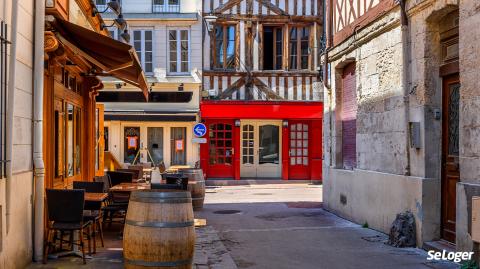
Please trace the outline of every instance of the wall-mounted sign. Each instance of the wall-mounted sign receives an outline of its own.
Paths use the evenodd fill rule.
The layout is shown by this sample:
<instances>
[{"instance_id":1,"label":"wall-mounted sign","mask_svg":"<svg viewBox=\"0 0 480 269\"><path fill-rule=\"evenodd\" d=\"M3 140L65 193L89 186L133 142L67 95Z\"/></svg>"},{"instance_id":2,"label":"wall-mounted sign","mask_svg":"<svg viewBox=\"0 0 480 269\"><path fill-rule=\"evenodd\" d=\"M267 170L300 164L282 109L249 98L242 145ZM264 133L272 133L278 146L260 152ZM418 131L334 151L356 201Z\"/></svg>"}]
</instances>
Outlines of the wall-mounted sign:
<instances>
[{"instance_id":1,"label":"wall-mounted sign","mask_svg":"<svg viewBox=\"0 0 480 269\"><path fill-rule=\"evenodd\" d=\"M133 149L137 148L137 141L138 137L136 136L130 136L132 137L127 137L128 143L128 149Z\"/></svg>"},{"instance_id":2,"label":"wall-mounted sign","mask_svg":"<svg viewBox=\"0 0 480 269\"><path fill-rule=\"evenodd\" d=\"M206 132L207 132L207 128L206 128L205 124L201 123L196 123L193 129L193 132L196 137L201 137L205 136Z\"/></svg>"},{"instance_id":3,"label":"wall-mounted sign","mask_svg":"<svg viewBox=\"0 0 480 269\"><path fill-rule=\"evenodd\" d=\"M195 143L197 143L202 144L207 143L207 139L206 138L202 138L194 137L196 138L192 138L192 142Z\"/></svg>"}]
</instances>

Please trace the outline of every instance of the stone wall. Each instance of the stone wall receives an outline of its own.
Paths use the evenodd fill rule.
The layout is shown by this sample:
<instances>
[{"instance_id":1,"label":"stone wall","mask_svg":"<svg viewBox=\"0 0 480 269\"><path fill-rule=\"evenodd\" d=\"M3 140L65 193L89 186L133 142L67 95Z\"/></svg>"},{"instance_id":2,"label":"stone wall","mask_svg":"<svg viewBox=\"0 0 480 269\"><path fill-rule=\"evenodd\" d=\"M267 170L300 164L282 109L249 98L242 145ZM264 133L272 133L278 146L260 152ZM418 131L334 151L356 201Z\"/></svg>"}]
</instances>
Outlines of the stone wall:
<instances>
[{"instance_id":1,"label":"stone wall","mask_svg":"<svg viewBox=\"0 0 480 269\"><path fill-rule=\"evenodd\" d=\"M12 23L11 12L12 4L18 2L18 15L19 21L17 33L17 46L15 91L13 142L13 156L11 162L13 173L11 180L10 201L6 200L6 179L0 179L0 268L23 268L32 260L32 195L33 191L32 152L32 102L33 90L32 86L33 52L33 41L34 37L33 26L34 0L12 1L0 1L0 19L8 23L11 28ZM10 214L6 216L7 203L10 207ZM9 39L12 39L11 29L9 29Z\"/></svg>"}]
</instances>

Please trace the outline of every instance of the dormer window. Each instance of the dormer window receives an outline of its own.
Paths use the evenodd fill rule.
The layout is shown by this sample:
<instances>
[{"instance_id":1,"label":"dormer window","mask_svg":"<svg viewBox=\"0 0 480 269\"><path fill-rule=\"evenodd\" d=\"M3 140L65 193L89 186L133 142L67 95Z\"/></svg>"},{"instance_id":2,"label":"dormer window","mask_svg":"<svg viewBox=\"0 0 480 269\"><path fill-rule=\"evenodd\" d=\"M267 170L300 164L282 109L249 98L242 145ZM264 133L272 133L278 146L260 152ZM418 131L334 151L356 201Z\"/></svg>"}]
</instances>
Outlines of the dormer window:
<instances>
[{"instance_id":1,"label":"dormer window","mask_svg":"<svg viewBox=\"0 0 480 269\"><path fill-rule=\"evenodd\" d=\"M180 12L180 7L179 0L153 0L152 11L154 13L176 13Z\"/></svg>"}]
</instances>

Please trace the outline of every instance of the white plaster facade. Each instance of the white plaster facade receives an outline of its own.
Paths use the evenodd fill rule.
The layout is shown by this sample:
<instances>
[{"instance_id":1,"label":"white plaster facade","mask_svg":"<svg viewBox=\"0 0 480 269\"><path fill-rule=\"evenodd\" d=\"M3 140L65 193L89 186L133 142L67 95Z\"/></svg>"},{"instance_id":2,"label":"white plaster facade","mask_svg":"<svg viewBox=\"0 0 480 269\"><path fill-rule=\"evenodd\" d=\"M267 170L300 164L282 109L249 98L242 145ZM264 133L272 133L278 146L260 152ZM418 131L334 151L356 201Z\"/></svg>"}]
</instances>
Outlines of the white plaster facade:
<instances>
[{"instance_id":1,"label":"white plaster facade","mask_svg":"<svg viewBox=\"0 0 480 269\"><path fill-rule=\"evenodd\" d=\"M144 72L152 92L177 92L181 86L184 92L192 92L192 97L189 102L179 103L167 102L157 103L151 102L147 103L105 102L105 115L114 114L119 111L134 113L149 111L158 115L169 116L177 115L194 116L196 120L184 121L136 121L106 120L105 125L108 129L109 135L108 148L121 163L124 159L123 145L124 141L124 126L131 126L141 127L141 132L140 142L142 146L147 145L147 127L163 127L163 152L165 166L170 166L170 131L172 127L187 127L187 136L185 140L186 148L186 164L193 166L199 159L199 144L192 142L193 133L192 128L198 119L201 87L202 53L202 22L200 13L201 7L201 1L191 0L179 0L179 12L162 13L153 11L152 0L121 0L123 14L128 23L128 30L131 36L131 44L134 45L134 30L151 30L153 51L152 72ZM174 73L169 70L170 55L169 40L169 30L188 30L188 53L189 63L187 72ZM104 78L104 91L140 91L129 85L123 85L121 89L116 89L116 84L121 82L110 78ZM115 18L113 14L106 13L104 17L106 23L110 24L109 19ZM142 162L150 161L144 151L141 158Z\"/></svg>"}]
</instances>

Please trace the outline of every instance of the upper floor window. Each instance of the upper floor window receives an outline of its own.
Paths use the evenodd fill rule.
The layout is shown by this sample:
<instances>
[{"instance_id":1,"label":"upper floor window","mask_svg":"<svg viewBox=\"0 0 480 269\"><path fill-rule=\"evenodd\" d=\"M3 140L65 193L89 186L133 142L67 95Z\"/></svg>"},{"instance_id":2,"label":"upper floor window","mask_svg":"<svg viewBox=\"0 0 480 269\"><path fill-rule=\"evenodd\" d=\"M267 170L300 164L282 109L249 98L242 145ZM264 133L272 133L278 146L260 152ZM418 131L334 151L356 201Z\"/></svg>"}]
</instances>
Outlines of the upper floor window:
<instances>
[{"instance_id":1,"label":"upper floor window","mask_svg":"<svg viewBox=\"0 0 480 269\"><path fill-rule=\"evenodd\" d=\"M281 70L283 67L283 26L263 26L263 70Z\"/></svg>"},{"instance_id":2,"label":"upper floor window","mask_svg":"<svg viewBox=\"0 0 480 269\"><path fill-rule=\"evenodd\" d=\"M104 12L102 11L106 10L106 12L111 12L111 9L108 9L107 11L107 3L112 0L95 0L95 3L97 8L99 12ZM116 0L120 5L122 1L118 0Z\"/></svg>"},{"instance_id":3,"label":"upper floor window","mask_svg":"<svg viewBox=\"0 0 480 269\"><path fill-rule=\"evenodd\" d=\"M137 55L141 63L143 69L145 73L153 73L153 30L133 30L133 45L137 53Z\"/></svg>"},{"instance_id":4,"label":"upper floor window","mask_svg":"<svg viewBox=\"0 0 480 269\"><path fill-rule=\"evenodd\" d=\"M179 0L153 0L152 11L155 13L173 13L178 12L180 11L180 7Z\"/></svg>"},{"instance_id":5,"label":"upper floor window","mask_svg":"<svg viewBox=\"0 0 480 269\"><path fill-rule=\"evenodd\" d=\"M215 43L212 49L213 61L213 68L226 69L234 69L236 66L236 25L217 25L214 29L214 41Z\"/></svg>"},{"instance_id":6,"label":"upper floor window","mask_svg":"<svg viewBox=\"0 0 480 269\"><path fill-rule=\"evenodd\" d=\"M310 31L308 27L291 27L289 35L289 69L309 69L310 52L309 43L309 39Z\"/></svg>"},{"instance_id":7,"label":"upper floor window","mask_svg":"<svg viewBox=\"0 0 480 269\"><path fill-rule=\"evenodd\" d=\"M169 47L169 67L168 69L170 73L185 73L189 72L189 31L185 29L170 29L169 32L168 49Z\"/></svg>"}]
</instances>

